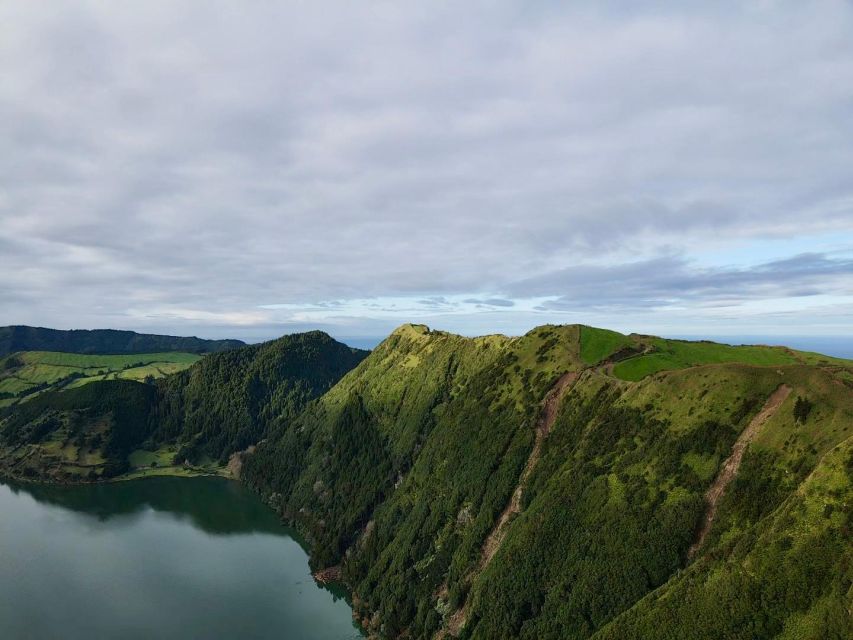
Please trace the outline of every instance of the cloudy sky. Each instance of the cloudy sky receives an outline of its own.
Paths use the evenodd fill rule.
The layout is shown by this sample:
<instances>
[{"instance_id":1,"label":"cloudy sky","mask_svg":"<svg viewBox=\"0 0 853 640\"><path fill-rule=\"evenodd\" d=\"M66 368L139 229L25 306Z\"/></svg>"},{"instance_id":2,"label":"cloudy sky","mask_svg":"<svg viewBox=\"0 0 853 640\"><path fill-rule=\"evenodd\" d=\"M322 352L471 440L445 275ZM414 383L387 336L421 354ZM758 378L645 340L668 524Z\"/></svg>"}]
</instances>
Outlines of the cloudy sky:
<instances>
[{"instance_id":1,"label":"cloudy sky","mask_svg":"<svg viewBox=\"0 0 853 640\"><path fill-rule=\"evenodd\" d=\"M853 335L853 2L652 3L639 12L633 2L340 2L49 2L3 0L0 11L0 324L137 330L257 339L317 326L339 336L377 336L408 320L465 333L518 333L545 322L573 322L670 335Z\"/></svg>"}]
</instances>

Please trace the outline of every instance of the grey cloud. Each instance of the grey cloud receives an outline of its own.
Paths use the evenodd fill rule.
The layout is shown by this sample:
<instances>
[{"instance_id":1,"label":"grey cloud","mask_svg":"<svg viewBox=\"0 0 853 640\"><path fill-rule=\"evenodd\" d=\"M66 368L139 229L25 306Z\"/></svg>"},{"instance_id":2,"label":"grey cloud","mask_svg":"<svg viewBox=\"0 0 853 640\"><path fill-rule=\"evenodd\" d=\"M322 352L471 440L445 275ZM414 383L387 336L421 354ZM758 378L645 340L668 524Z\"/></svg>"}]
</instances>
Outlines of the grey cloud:
<instances>
[{"instance_id":1,"label":"grey cloud","mask_svg":"<svg viewBox=\"0 0 853 640\"><path fill-rule=\"evenodd\" d=\"M823 294L853 295L853 259L810 253L770 262L744 269L720 268L694 268L682 257L666 257L620 265L575 267L550 273L515 283L507 290L516 297L557 296L555 300L545 302L538 309L543 311L560 310L638 308L658 308L676 304L728 306L748 300L815 296Z\"/></svg>"},{"instance_id":2,"label":"grey cloud","mask_svg":"<svg viewBox=\"0 0 853 640\"><path fill-rule=\"evenodd\" d=\"M511 300L499 298L478 299L474 298L464 299L465 303L475 304L484 306L495 307L511 307L515 306L515 302Z\"/></svg>"},{"instance_id":3,"label":"grey cloud","mask_svg":"<svg viewBox=\"0 0 853 640\"><path fill-rule=\"evenodd\" d=\"M618 2L579 7L482 2L460 6L419 3L368 8L348 3L255 4L250 8L194 2L153 2L140 6L57 1L48 12L28 2L11 0L0 5L0 255L4 271L17 274L3 299L4 321L89 326L141 323L148 314L214 326L216 313L277 327L275 311L256 316L258 305L406 296L438 309L440 296L471 296L486 308L509 309L513 300L482 298L489 293L575 296L572 303L659 307L682 287L696 304L722 300L725 286L740 288L739 299L766 295L772 276L749 283L720 271L699 276L689 265L694 252L736 241L834 233L848 238L853 231L851 79L853 75L853 11L849 4L664 7L640 12ZM613 295L564 283L598 277L589 262L602 262L624 285ZM825 289L802 272L791 295ZM630 262L648 265L636 278ZM670 251L686 258L654 258Z\"/></svg>"},{"instance_id":4,"label":"grey cloud","mask_svg":"<svg viewBox=\"0 0 853 640\"><path fill-rule=\"evenodd\" d=\"M446 308L454 305L443 296L436 296L434 297L427 298L425 299L417 300L417 304L430 308Z\"/></svg>"}]
</instances>

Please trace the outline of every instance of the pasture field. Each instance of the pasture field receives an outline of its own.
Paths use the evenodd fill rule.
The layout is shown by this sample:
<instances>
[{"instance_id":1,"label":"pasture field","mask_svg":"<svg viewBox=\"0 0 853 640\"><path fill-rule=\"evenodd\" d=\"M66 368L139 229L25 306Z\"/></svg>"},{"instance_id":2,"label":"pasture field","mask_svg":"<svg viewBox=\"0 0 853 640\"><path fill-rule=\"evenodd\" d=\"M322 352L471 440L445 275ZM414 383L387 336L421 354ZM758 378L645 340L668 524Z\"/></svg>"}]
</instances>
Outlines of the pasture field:
<instances>
[{"instance_id":1,"label":"pasture field","mask_svg":"<svg viewBox=\"0 0 853 640\"><path fill-rule=\"evenodd\" d=\"M757 345L735 346L709 342L695 342L654 338L648 341L648 352L616 363L613 368L613 375L627 381L637 381L658 372L711 364L735 363L760 366L808 365L831 365L848 366L850 361L814 353L797 351L785 347Z\"/></svg>"},{"instance_id":2,"label":"pasture field","mask_svg":"<svg viewBox=\"0 0 853 640\"><path fill-rule=\"evenodd\" d=\"M128 458L130 469L121 479L134 479L155 476L167 476L190 477L202 475L219 475L228 476L228 472L224 467L217 465L215 461L206 458L193 465L185 464L174 464L175 455L178 453L179 447L175 445L165 445L156 450L137 449L130 454Z\"/></svg>"},{"instance_id":3,"label":"pasture field","mask_svg":"<svg viewBox=\"0 0 853 640\"><path fill-rule=\"evenodd\" d=\"M629 337L614 331L581 325L580 330L580 356L584 364L591 365L599 362L619 350L633 346L633 342Z\"/></svg>"},{"instance_id":4,"label":"pasture field","mask_svg":"<svg viewBox=\"0 0 853 640\"><path fill-rule=\"evenodd\" d=\"M0 360L0 407L23 401L46 389L78 387L97 380L124 379L143 381L149 376L159 378L186 369L202 357L196 354L177 352L111 355L88 355L58 352L32 351L12 354Z\"/></svg>"}]
</instances>

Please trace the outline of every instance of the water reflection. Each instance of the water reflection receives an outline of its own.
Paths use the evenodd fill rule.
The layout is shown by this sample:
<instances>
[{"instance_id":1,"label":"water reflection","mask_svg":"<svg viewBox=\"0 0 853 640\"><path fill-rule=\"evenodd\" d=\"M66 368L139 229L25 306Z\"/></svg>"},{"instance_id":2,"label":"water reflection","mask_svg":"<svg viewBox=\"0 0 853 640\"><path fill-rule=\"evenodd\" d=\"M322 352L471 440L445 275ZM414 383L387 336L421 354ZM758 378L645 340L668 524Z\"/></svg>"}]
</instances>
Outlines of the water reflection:
<instances>
[{"instance_id":1,"label":"water reflection","mask_svg":"<svg viewBox=\"0 0 853 640\"><path fill-rule=\"evenodd\" d=\"M351 612L340 591L329 592L318 587L310 576L306 553L273 512L241 485L219 478L156 478L119 483L75 486L0 483L0 637L4 639L163 638L167 639L276 638L299 640L331 640L361 637L351 620Z\"/></svg>"},{"instance_id":2,"label":"water reflection","mask_svg":"<svg viewBox=\"0 0 853 640\"><path fill-rule=\"evenodd\" d=\"M296 533L283 527L275 514L239 483L221 478L184 478L154 477L142 480L110 483L63 486L32 483L4 482L15 494L22 493L45 505L57 506L93 517L102 522L117 519L137 517L147 510L169 513L178 518L186 518L196 527L209 534L226 535L258 532L287 535L296 538Z\"/></svg>"}]
</instances>

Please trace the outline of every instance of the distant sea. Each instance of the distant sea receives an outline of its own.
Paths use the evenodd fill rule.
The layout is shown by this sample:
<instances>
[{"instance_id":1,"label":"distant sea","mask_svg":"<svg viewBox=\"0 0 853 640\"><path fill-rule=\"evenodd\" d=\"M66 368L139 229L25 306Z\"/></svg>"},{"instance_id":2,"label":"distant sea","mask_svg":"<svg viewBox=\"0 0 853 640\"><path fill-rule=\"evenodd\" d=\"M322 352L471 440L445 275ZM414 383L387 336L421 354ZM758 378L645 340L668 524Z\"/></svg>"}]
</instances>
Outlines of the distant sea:
<instances>
[{"instance_id":1,"label":"distant sea","mask_svg":"<svg viewBox=\"0 0 853 640\"><path fill-rule=\"evenodd\" d=\"M836 357L853 359L853 336L759 336L755 335L741 336L723 336L673 335L668 337L690 340L707 340L734 345L750 344L777 345L785 346L799 350L814 352Z\"/></svg>"},{"instance_id":2,"label":"distant sea","mask_svg":"<svg viewBox=\"0 0 853 640\"><path fill-rule=\"evenodd\" d=\"M351 347L368 350L372 350L380 343L384 340L384 337L338 337L336 339Z\"/></svg>"}]
</instances>

